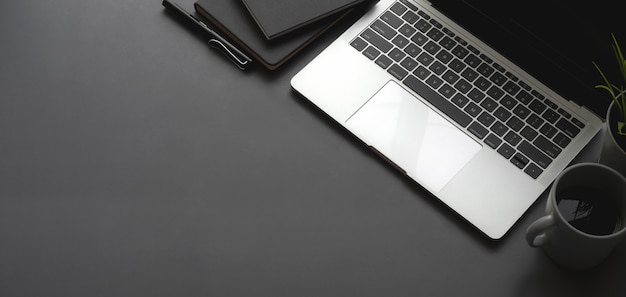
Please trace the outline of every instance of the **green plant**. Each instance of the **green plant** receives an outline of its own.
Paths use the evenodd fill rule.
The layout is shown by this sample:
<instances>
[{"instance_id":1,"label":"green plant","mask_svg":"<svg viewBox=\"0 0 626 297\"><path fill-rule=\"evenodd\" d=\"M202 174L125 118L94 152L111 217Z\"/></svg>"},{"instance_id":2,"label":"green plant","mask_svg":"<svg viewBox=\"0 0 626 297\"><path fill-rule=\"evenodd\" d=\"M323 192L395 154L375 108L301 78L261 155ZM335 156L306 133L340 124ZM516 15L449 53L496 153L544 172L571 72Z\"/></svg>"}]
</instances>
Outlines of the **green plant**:
<instances>
[{"instance_id":1,"label":"green plant","mask_svg":"<svg viewBox=\"0 0 626 297\"><path fill-rule=\"evenodd\" d=\"M615 107L619 110L620 117L617 123L617 130L620 135L626 136L626 90L624 86L611 83L603 72L595 62L592 62L602 77L604 84L598 84L594 88L603 89L609 92L614 102ZM612 46L622 77L622 83L626 83L626 61L618 42L614 35L612 34L613 43Z\"/></svg>"}]
</instances>

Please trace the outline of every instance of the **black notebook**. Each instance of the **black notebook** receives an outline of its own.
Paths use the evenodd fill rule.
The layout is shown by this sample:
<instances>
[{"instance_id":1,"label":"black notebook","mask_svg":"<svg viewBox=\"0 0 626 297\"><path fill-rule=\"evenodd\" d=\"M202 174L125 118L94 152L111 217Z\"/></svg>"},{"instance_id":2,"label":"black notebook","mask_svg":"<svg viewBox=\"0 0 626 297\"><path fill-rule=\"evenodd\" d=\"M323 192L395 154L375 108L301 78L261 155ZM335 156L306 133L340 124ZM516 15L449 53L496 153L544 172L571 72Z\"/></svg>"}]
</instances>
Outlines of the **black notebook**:
<instances>
[{"instance_id":1,"label":"black notebook","mask_svg":"<svg viewBox=\"0 0 626 297\"><path fill-rule=\"evenodd\" d=\"M220 31L237 46L242 50L247 53L255 60L268 69L273 70L277 68L302 49L347 14L349 14L350 9L331 17L327 20L323 20L304 27L295 34L290 35L268 40L260 33L256 23L250 16L246 8L240 0L200 0L195 3L195 8L198 13L207 19L210 24Z\"/></svg>"},{"instance_id":2,"label":"black notebook","mask_svg":"<svg viewBox=\"0 0 626 297\"><path fill-rule=\"evenodd\" d=\"M268 40L281 36L309 24L338 12L345 10L365 0L318 0L314 1L308 0L241 0L248 10L253 19L255 20L260 30Z\"/></svg>"}]
</instances>

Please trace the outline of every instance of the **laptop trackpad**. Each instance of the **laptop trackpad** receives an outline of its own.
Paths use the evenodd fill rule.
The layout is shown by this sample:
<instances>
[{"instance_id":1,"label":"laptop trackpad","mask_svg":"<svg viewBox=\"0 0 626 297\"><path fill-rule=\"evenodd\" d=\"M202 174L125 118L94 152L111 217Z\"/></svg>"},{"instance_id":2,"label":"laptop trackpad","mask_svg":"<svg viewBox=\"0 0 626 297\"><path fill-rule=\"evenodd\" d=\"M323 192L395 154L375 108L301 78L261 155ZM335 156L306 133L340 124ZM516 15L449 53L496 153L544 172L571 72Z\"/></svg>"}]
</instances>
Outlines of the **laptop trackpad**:
<instances>
[{"instance_id":1,"label":"laptop trackpad","mask_svg":"<svg viewBox=\"0 0 626 297\"><path fill-rule=\"evenodd\" d=\"M433 193L439 192L471 159L480 150L482 146L396 83L391 81L381 89L346 122L347 127L369 145L373 147L404 170L407 174Z\"/></svg>"}]
</instances>

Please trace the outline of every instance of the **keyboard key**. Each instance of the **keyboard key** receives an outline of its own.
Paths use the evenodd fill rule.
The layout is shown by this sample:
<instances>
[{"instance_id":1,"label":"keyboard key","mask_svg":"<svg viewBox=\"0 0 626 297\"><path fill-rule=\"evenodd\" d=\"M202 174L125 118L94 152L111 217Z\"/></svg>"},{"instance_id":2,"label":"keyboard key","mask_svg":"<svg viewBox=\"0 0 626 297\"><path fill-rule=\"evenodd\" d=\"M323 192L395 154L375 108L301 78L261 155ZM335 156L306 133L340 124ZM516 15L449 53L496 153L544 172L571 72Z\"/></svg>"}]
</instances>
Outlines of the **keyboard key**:
<instances>
[{"instance_id":1,"label":"keyboard key","mask_svg":"<svg viewBox=\"0 0 626 297\"><path fill-rule=\"evenodd\" d=\"M554 143L555 143L562 148L565 148L571 141L571 139L566 135L561 132L559 132L553 139Z\"/></svg>"},{"instance_id":2,"label":"keyboard key","mask_svg":"<svg viewBox=\"0 0 626 297\"><path fill-rule=\"evenodd\" d=\"M581 128L581 129L585 127L585 124L581 121L576 118L572 118L572 123L574 123L577 127Z\"/></svg>"},{"instance_id":3,"label":"keyboard key","mask_svg":"<svg viewBox=\"0 0 626 297\"><path fill-rule=\"evenodd\" d=\"M480 90L485 91L491 86L491 83L486 79L482 77L479 77L474 83L474 85L480 89Z\"/></svg>"},{"instance_id":4,"label":"keyboard key","mask_svg":"<svg viewBox=\"0 0 626 297\"><path fill-rule=\"evenodd\" d=\"M445 50L441 50L436 54L436 58L440 61L445 64L448 64L453 57L450 53Z\"/></svg>"},{"instance_id":5,"label":"keyboard key","mask_svg":"<svg viewBox=\"0 0 626 297\"><path fill-rule=\"evenodd\" d=\"M405 5L410 9L414 11L416 11L419 9L413 5L413 4L406 0L400 0L400 2L401 2Z\"/></svg>"},{"instance_id":6,"label":"keyboard key","mask_svg":"<svg viewBox=\"0 0 626 297\"><path fill-rule=\"evenodd\" d=\"M407 54L397 48L395 48L390 51L389 56L392 59L396 62L400 62L406 55Z\"/></svg>"},{"instance_id":7,"label":"keyboard key","mask_svg":"<svg viewBox=\"0 0 626 297\"><path fill-rule=\"evenodd\" d=\"M461 74L464 78L471 82L473 81L479 76L477 72L470 68L466 68ZM463 67L465 67L465 64L463 64Z\"/></svg>"},{"instance_id":8,"label":"keyboard key","mask_svg":"<svg viewBox=\"0 0 626 297\"><path fill-rule=\"evenodd\" d=\"M482 125L486 127L490 127L495 121L495 117L491 116L490 114L486 112L482 112L480 116L477 119Z\"/></svg>"},{"instance_id":9,"label":"keyboard key","mask_svg":"<svg viewBox=\"0 0 626 297\"><path fill-rule=\"evenodd\" d=\"M446 35L441 31L436 28L434 28L429 31L428 30L427 36L429 36L432 40L437 41L438 41Z\"/></svg>"},{"instance_id":10,"label":"keyboard key","mask_svg":"<svg viewBox=\"0 0 626 297\"><path fill-rule=\"evenodd\" d=\"M387 71L389 71L387 72L393 75L396 79L401 80L408 75L408 71L407 71L397 64L393 64Z\"/></svg>"},{"instance_id":11,"label":"keyboard key","mask_svg":"<svg viewBox=\"0 0 626 297\"><path fill-rule=\"evenodd\" d=\"M497 135L501 137L505 135L509 130L507 126L501 122L497 121L494 125L491 126L490 130Z\"/></svg>"},{"instance_id":12,"label":"keyboard key","mask_svg":"<svg viewBox=\"0 0 626 297\"><path fill-rule=\"evenodd\" d=\"M431 72L423 66L419 66L414 72L415 75L422 80L424 80L431 75Z\"/></svg>"},{"instance_id":13,"label":"keyboard key","mask_svg":"<svg viewBox=\"0 0 626 297\"><path fill-rule=\"evenodd\" d=\"M472 102L470 102L464 110L466 112L472 117L477 117L482 111L482 110L479 106Z\"/></svg>"},{"instance_id":14,"label":"keyboard key","mask_svg":"<svg viewBox=\"0 0 626 297\"><path fill-rule=\"evenodd\" d=\"M475 102L479 103L480 102L485 98L485 94L483 93L479 90L475 88L474 88L469 92L468 97Z\"/></svg>"},{"instance_id":15,"label":"keyboard key","mask_svg":"<svg viewBox=\"0 0 626 297\"><path fill-rule=\"evenodd\" d=\"M432 75L426 79L425 82L428 85L433 89L436 90L443 84L443 80L438 77L434 75Z\"/></svg>"},{"instance_id":16,"label":"keyboard key","mask_svg":"<svg viewBox=\"0 0 626 297\"><path fill-rule=\"evenodd\" d=\"M463 46L467 45L467 42L465 40L458 36L454 37L455 41L459 43L462 47Z\"/></svg>"},{"instance_id":17,"label":"keyboard key","mask_svg":"<svg viewBox=\"0 0 626 297\"><path fill-rule=\"evenodd\" d=\"M506 95L500 101L503 106L510 110L514 108L517 104L517 100L516 100L512 97L510 95Z\"/></svg>"},{"instance_id":18,"label":"keyboard key","mask_svg":"<svg viewBox=\"0 0 626 297\"><path fill-rule=\"evenodd\" d=\"M448 36L450 37L454 37L455 36L455 32L454 34L450 29L446 28L442 28L441 30Z\"/></svg>"},{"instance_id":19,"label":"keyboard key","mask_svg":"<svg viewBox=\"0 0 626 297\"><path fill-rule=\"evenodd\" d=\"M486 98L480 105L481 106L490 112L493 112L498 105L494 100L490 98Z\"/></svg>"},{"instance_id":20,"label":"keyboard key","mask_svg":"<svg viewBox=\"0 0 626 297\"><path fill-rule=\"evenodd\" d=\"M504 157L504 158L509 159L512 157L515 152L515 149L509 145L505 143L500 146L500 147L497 151L498 153Z\"/></svg>"},{"instance_id":21,"label":"keyboard key","mask_svg":"<svg viewBox=\"0 0 626 297\"><path fill-rule=\"evenodd\" d=\"M409 76L404 80L404 84L412 90L417 93L423 98L435 107L441 111L464 128L473 120L460 109L433 90L415 77L413 76Z\"/></svg>"},{"instance_id":22,"label":"keyboard key","mask_svg":"<svg viewBox=\"0 0 626 297\"><path fill-rule=\"evenodd\" d=\"M549 139L553 138L556 134L557 133L557 129L552 126L551 125L546 123L540 129L540 133L547 137Z\"/></svg>"},{"instance_id":23,"label":"keyboard key","mask_svg":"<svg viewBox=\"0 0 626 297\"><path fill-rule=\"evenodd\" d=\"M429 68L432 72L438 75L441 75L446 69L445 65L443 65L440 61L436 60L431 65Z\"/></svg>"},{"instance_id":24,"label":"keyboard key","mask_svg":"<svg viewBox=\"0 0 626 297\"><path fill-rule=\"evenodd\" d=\"M560 117L560 116L556 111L549 109L547 110L546 110L542 116L542 118L543 118L549 122L554 124Z\"/></svg>"},{"instance_id":25,"label":"keyboard key","mask_svg":"<svg viewBox=\"0 0 626 297\"><path fill-rule=\"evenodd\" d=\"M452 50L457 44L457 42L452 38L448 36L445 37L439 41L439 44L444 48L448 50Z\"/></svg>"},{"instance_id":26,"label":"keyboard key","mask_svg":"<svg viewBox=\"0 0 626 297\"><path fill-rule=\"evenodd\" d=\"M507 71L505 74L511 81L515 82L519 81L519 78L510 72Z\"/></svg>"},{"instance_id":27,"label":"keyboard key","mask_svg":"<svg viewBox=\"0 0 626 297\"><path fill-rule=\"evenodd\" d=\"M539 129L545 122L543 119L538 116L534 114L531 114L526 121L526 123L536 129Z\"/></svg>"},{"instance_id":28,"label":"keyboard key","mask_svg":"<svg viewBox=\"0 0 626 297\"><path fill-rule=\"evenodd\" d=\"M417 44L417 45L422 46L428 41L428 37L419 32L416 32L411 39L411 40Z\"/></svg>"},{"instance_id":29,"label":"keyboard key","mask_svg":"<svg viewBox=\"0 0 626 297\"><path fill-rule=\"evenodd\" d=\"M496 72L490 77L490 81L499 86L502 86L508 79L502 74L498 72Z\"/></svg>"},{"instance_id":30,"label":"keyboard key","mask_svg":"<svg viewBox=\"0 0 626 297\"><path fill-rule=\"evenodd\" d=\"M497 63L493 63L494 68L500 72L503 73L507 71L502 67L502 66Z\"/></svg>"},{"instance_id":31,"label":"keyboard key","mask_svg":"<svg viewBox=\"0 0 626 297\"><path fill-rule=\"evenodd\" d=\"M544 169L548 167L552 161L549 157L542 152L527 141L523 140L519 145L518 148L522 153L535 162L542 168Z\"/></svg>"},{"instance_id":32,"label":"keyboard key","mask_svg":"<svg viewBox=\"0 0 626 297\"><path fill-rule=\"evenodd\" d=\"M520 91L521 87L518 85L513 81L508 81L503 87L504 90L512 96L516 94Z\"/></svg>"},{"instance_id":33,"label":"keyboard key","mask_svg":"<svg viewBox=\"0 0 626 297\"><path fill-rule=\"evenodd\" d=\"M557 105L549 99L545 98L541 98L544 99L544 104L545 102L547 106L548 105L551 108L555 110L558 109L558 105Z\"/></svg>"},{"instance_id":34,"label":"keyboard key","mask_svg":"<svg viewBox=\"0 0 626 297\"><path fill-rule=\"evenodd\" d=\"M439 89L439 93L443 95L445 98L450 99L456 92L456 91L453 87L449 85L444 83Z\"/></svg>"},{"instance_id":35,"label":"keyboard key","mask_svg":"<svg viewBox=\"0 0 626 297\"><path fill-rule=\"evenodd\" d=\"M461 73L466 66L462 61L457 58L456 58L452 60L448 65L451 69L457 73ZM473 78L471 79L467 79L469 80L473 80ZM475 76L474 77L475 79Z\"/></svg>"},{"instance_id":36,"label":"keyboard key","mask_svg":"<svg viewBox=\"0 0 626 297\"><path fill-rule=\"evenodd\" d=\"M426 66L430 65L434 60L434 57L425 52L424 52L417 57L417 61Z\"/></svg>"},{"instance_id":37,"label":"keyboard key","mask_svg":"<svg viewBox=\"0 0 626 297\"><path fill-rule=\"evenodd\" d=\"M524 171L526 173L531 177L534 179L536 179L540 176L543 171L543 170L533 163L532 163L528 165Z\"/></svg>"},{"instance_id":38,"label":"keyboard key","mask_svg":"<svg viewBox=\"0 0 626 297\"><path fill-rule=\"evenodd\" d=\"M421 10L417 12L419 16L420 16L426 20L429 20L431 17L423 11L421 11ZM417 10L417 9L418 8L414 9Z\"/></svg>"},{"instance_id":39,"label":"keyboard key","mask_svg":"<svg viewBox=\"0 0 626 297\"><path fill-rule=\"evenodd\" d=\"M402 49L409 44L409 40L403 36L401 35L397 35L392 41L392 43L400 49Z\"/></svg>"},{"instance_id":40,"label":"keyboard key","mask_svg":"<svg viewBox=\"0 0 626 297\"><path fill-rule=\"evenodd\" d=\"M532 141L538 134L538 132L533 129L529 126L526 126L526 127L522 129L520 133L523 137L529 141Z\"/></svg>"},{"instance_id":41,"label":"keyboard key","mask_svg":"<svg viewBox=\"0 0 626 297\"><path fill-rule=\"evenodd\" d=\"M470 83L463 79L461 79L455 84L455 88L460 92L464 94L465 94L472 89L472 85Z\"/></svg>"},{"instance_id":42,"label":"keyboard key","mask_svg":"<svg viewBox=\"0 0 626 297\"><path fill-rule=\"evenodd\" d=\"M527 91L530 91L531 89L531 87L526 83L522 81L519 81L518 84L521 88Z\"/></svg>"},{"instance_id":43,"label":"keyboard key","mask_svg":"<svg viewBox=\"0 0 626 297\"><path fill-rule=\"evenodd\" d=\"M504 94L504 91L499 88L500 87L492 86L487 92L487 94L493 98L495 100L500 100Z\"/></svg>"},{"instance_id":44,"label":"keyboard key","mask_svg":"<svg viewBox=\"0 0 626 297\"><path fill-rule=\"evenodd\" d=\"M370 27L371 28L376 32L378 33L388 40L391 40L396 34L396 30L395 30L380 20L376 20Z\"/></svg>"},{"instance_id":45,"label":"keyboard key","mask_svg":"<svg viewBox=\"0 0 626 297\"><path fill-rule=\"evenodd\" d=\"M516 116L512 116L507 122L507 126L510 128L515 131L520 131L524 126L525 125L523 121L517 117Z\"/></svg>"},{"instance_id":46,"label":"keyboard key","mask_svg":"<svg viewBox=\"0 0 626 297\"><path fill-rule=\"evenodd\" d=\"M522 139L518 134L512 131L510 131L505 135L504 139L505 141L513 146L517 146Z\"/></svg>"},{"instance_id":47,"label":"keyboard key","mask_svg":"<svg viewBox=\"0 0 626 297\"><path fill-rule=\"evenodd\" d=\"M373 60L379 56L381 52L372 46L368 46L363 52L363 54L371 60Z\"/></svg>"},{"instance_id":48,"label":"keyboard key","mask_svg":"<svg viewBox=\"0 0 626 297\"><path fill-rule=\"evenodd\" d=\"M376 59L375 63L381 67L381 68L386 69L393 63L393 59L392 61L389 57L382 55L377 59Z\"/></svg>"},{"instance_id":49,"label":"keyboard key","mask_svg":"<svg viewBox=\"0 0 626 297\"><path fill-rule=\"evenodd\" d=\"M460 45L457 45L452 51L452 53L460 59L462 59L466 57L469 52L467 49Z\"/></svg>"},{"instance_id":50,"label":"keyboard key","mask_svg":"<svg viewBox=\"0 0 626 297\"><path fill-rule=\"evenodd\" d=\"M477 55L480 55L480 51L477 48L470 44L468 44L467 47L469 51Z\"/></svg>"},{"instance_id":51,"label":"keyboard key","mask_svg":"<svg viewBox=\"0 0 626 297\"><path fill-rule=\"evenodd\" d=\"M502 140L500 138L493 134L490 134L484 141L487 145L494 149L496 149L502 142Z\"/></svg>"},{"instance_id":52,"label":"keyboard key","mask_svg":"<svg viewBox=\"0 0 626 297\"><path fill-rule=\"evenodd\" d=\"M486 77L490 77L492 73L496 70L488 64L487 63L483 63L476 69L479 73Z\"/></svg>"},{"instance_id":53,"label":"keyboard key","mask_svg":"<svg viewBox=\"0 0 626 297\"><path fill-rule=\"evenodd\" d=\"M505 108L501 106L500 106L493 113L495 117L504 122L505 122L511 117L512 113L510 112Z\"/></svg>"},{"instance_id":54,"label":"keyboard key","mask_svg":"<svg viewBox=\"0 0 626 297\"><path fill-rule=\"evenodd\" d=\"M389 9L395 13L400 16L401 15L405 12L407 11L407 7L406 7L398 2L397 2L393 4L395 5L390 6L392 7Z\"/></svg>"},{"instance_id":55,"label":"keyboard key","mask_svg":"<svg viewBox=\"0 0 626 297\"><path fill-rule=\"evenodd\" d=\"M417 62L409 57L407 57L399 64L403 67L408 71L413 71L418 64Z\"/></svg>"},{"instance_id":56,"label":"keyboard key","mask_svg":"<svg viewBox=\"0 0 626 297\"><path fill-rule=\"evenodd\" d=\"M441 77L449 83L452 84L456 83L459 80L460 76L452 71L450 70L449 70Z\"/></svg>"},{"instance_id":57,"label":"keyboard key","mask_svg":"<svg viewBox=\"0 0 626 297\"><path fill-rule=\"evenodd\" d=\"M409 37L411 37L416 31L417 30L408 24L404 24L399 30L400 33L408 38Z\"/></svg>"},{"instance_id":58,"label":"keyboard key","mask_svg":"<svg viewBox=\"0 0 626 297\"><path fill-rule=\"evenodd\" d=\"M411 43L404 49L405 53L414 58L421 52L421 49L415 45L416 44Z\"/></svg>"},{"instance_id":59,"label":"keyboard key","mask_svg":"<svg viewBox=\"0 0 626 297\"><path fill-rule=\"evenodd\" d=\"M476 68L481 62L481 61L476 55L472 54L470 54L464 59L465 63L471 67Z\"/></svg>"},{"instance_id":60,"label":"keyboard key","mask_svg":"<svg viewBox=\"0 0 626 297\"><path fill-rule=\"evenodd\" d=\"M402 18L403 19L410 24L412 24L419 19L419 16L413 12L409 11L403 15Z\"/></svg>"},{"instance_id":61,"label":"keyboard key","mask_svg":"<svg viewBox=\"0 0 626 297\"><path fill-rule=\"evenodd\" d=\"M483 126L479 123L478 122L474 122L468 127L468 131L469 131L478 138L481 139L482 139L489 133L488 129Z\"/></svg>"},{"instance_id":62,"label":"keyboard key","mask_svg":"<svg viewBox=\"0 0 626 297\"><path fill-rule=\"evenodd\" d=\"M573 138L577 136L580 131L580 128L570 122L566 119L565 118L561 118L556 124L557 129L558 128L571 138Z\"/></svg>"},{"instance_id":63,"label":"keyboard key","mask_svg":"<svg viewBox=\"0 0 626 297\"><path fill-rule=\"evenodd\" d=\"M393 45L372 30L370 29L366 29L360 36L381 51L386 53L387 52L393 47Z\"/></svg>"},{"instance_id":64,"label":"keyboard key","mask_svg":"<svg viewBox=\"0 0 626 297\"><path fill-rule=\"evenodd\" d=\"M423 49L428 52L432 55L435 55L441 48L442 47L432 41L428 41L426 45L424 45Z\"/></svg>"},{"instance_id":65,"label":"keyboard key","mask_svg":"<svg viewBox=\"0 0 626 297\"><path fill-rule=\"evenodd\" d=\"M513 113L517 115L519 117L523 119L524 119L530 115L531 113L531 111L523 105L521 103L514 108Z\"/></svg>"},{"instance_id":66,"label":"keyboard key","mask_svg":"<svg viewBox=\"0 0 626 297\"><path fill-rule=\"evenodd\" d=\"M429 22L424 19L420 19L414 26L420 31L424 33L428 32L432 26Z\"/></svg>"},{"instance_id":67,"label":"keyboard key","mask_svg":"<svg viewBox=\"0 0 626 297\"><path fill-rule=\"evenodd\" d=\"M517 153L512 159L511 157L511 162L519 168L522 169L529 163L529 159L519 153Z\"/></svg>"},{"instance_id":68,"label":"keyboard key","mask_svg":"<svg viewBox=\"0 0 626 297\"><path fill-rule=\"evenodd\" d=\"M541 114L546 110L547 106L539 100L536 99L532 101L528 107L536 113L539 114Z\"/></svg>"},{"instance_id":69,"label":"keyboard key","mask_svg":"<svg viewBox=\"0 0 626 297\"><path fill-rule=\"evenodd\" d=\"M524 91L520 91L516 96L516 100L517 98L521 103L526 104L527 104L532 101L534 97L529 93L523 90ZM529 85L528 88L529 89L530 89Z\"/></svg>"},{"instance_id":70,"label":"keyboard key","mask_svg":"<svg viewBox=\"0 0 626 297\"><path fill-rule=\"evenodd\" d=\"M434 19L430 19L429 21L434 27L439 29L443 28L443 25L439 23L439 22Z\"/></svg>"},{"instance_id":71,"label":"keyboard key","mask_svg":"<svg viewBox=\"0 0 626 297\"><path fill-rule=\"evenodd\" d=\"M403 23L404 25L404 21L390 11L388 11L382 14L380 18L392 27L396 29L399 28Z\"/></svg>"},{"instance_id":72,"label":"keyboard key","mask_svg":"<svg viewBox=\"0 0 626 297\"><path fill-rule=\"evenodd\" d=\"M463 108L469 101L470 100L466 97L458 93L451 99L451 100L452 103L456 104L459 108Z\"/></svg>"},{"instance_id":73,"label":"keyboard key","mask_svg":"<svg viewBox=\"0 0 626 297\"><path fill-rule=\"evenodd\" d=\"M461 45L457 45L452 51L453 54L459 58L462 59L466 57L468 55L469 51L462 46Z\"/></svg>"},{"instance_id":74,"label":"keyboard key","mask_svg":"<svg viewBox=\"0 0 626 297\"><path fill-rule=\"evenodd\" d=\"M561 153L562 149L552 142L546 138L540 135L533 143L536 146L550 157L553 159L555 158Z\"/></svg>"},{"instance_id":75,"label":"keyboard key","mask_svg":"<svg viewBox=\"0 0 626 297\"><path fill-rule=\"evenodd\" d=\"M362 38L356 37L351 43L351 44L356 50L361 51L367 47L368 43L364 40Z\"/></svg>"}]
</instances>

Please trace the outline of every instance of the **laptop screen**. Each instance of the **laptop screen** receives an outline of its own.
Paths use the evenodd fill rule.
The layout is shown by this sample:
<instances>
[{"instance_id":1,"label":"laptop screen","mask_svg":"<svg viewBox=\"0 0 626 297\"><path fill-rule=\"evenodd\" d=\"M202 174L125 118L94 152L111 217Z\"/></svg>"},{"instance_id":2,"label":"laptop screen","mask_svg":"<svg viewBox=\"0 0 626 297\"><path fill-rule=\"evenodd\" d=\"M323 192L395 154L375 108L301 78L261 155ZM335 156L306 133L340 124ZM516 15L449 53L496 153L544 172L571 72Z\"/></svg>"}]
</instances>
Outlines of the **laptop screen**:
<instances>
[{"instance_id":1,"label":"laptop screen","mask_svg":"<svg viewBox=\"0 0 626 297\"><path fill-rule=\"evenodd\" d=\"M612 81L619 82L619 72L611 46L612 42L611 33L613 33L626 50L626 27L623 22L624 12L608 0L595 0L591 2L556 0L492 1L482 0L431 0L434 6L536 77L564 97L588 108L604 118L610 99L606 92L593 87L603 81L591 62L595 60Z\"/></svg>"}]
</instances>

